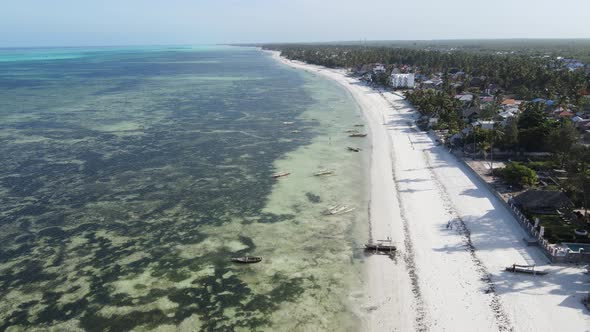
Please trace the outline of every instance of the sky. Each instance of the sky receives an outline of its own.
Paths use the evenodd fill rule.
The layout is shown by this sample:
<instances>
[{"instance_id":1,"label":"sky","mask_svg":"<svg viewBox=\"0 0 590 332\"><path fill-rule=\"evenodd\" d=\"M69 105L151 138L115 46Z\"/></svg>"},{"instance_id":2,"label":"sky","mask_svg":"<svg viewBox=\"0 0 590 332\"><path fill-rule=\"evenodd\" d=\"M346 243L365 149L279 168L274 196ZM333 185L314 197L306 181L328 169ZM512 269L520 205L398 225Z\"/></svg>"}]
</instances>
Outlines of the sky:
<instances>
[{"instance_id":1,"label":"sky","mask_svg":"<svg viewBox=\"0 0 590 332\"><path fill-rule=\"evenodd\" d=\"M71 46L195 44L232 43L349 41L364 40L407 40L503 38L590 38L590 0L403 0L131 0L0 0L0 47Z\"/></svg>"}]
</instances>

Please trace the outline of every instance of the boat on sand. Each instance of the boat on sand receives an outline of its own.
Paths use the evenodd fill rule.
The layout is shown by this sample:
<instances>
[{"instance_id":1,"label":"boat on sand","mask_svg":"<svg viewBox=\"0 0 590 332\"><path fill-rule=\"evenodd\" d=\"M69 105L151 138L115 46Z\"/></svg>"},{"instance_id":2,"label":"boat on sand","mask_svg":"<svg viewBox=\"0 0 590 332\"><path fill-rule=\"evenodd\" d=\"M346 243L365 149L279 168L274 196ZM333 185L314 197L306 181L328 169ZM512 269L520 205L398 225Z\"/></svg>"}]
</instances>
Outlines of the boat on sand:
<instances>
[{"instance_id":1,"label":"boat on sand","mask_svg":"<svg viewBox=\"0 0 590 332\"><path fill-rule=\"evenodd\" d=\"M536 275L545 275L549 273L547 271L543 271L535 270L535 265L520 265L514 264L505 268L505 271L515 273L520 273Z\"/></svg>"},{"instance_id":2,"label":"boat on sand","mask_svg":"<svg viewBox=\"0 0 590 332\"><path fill-rule=\"evenodd\" d=\"M369 251L382 252L392 252L397 250L397 249L394 245L388 244L373 243L369 243L364 245L365 249L365 250Z\"/></svg>"}]
</instances>

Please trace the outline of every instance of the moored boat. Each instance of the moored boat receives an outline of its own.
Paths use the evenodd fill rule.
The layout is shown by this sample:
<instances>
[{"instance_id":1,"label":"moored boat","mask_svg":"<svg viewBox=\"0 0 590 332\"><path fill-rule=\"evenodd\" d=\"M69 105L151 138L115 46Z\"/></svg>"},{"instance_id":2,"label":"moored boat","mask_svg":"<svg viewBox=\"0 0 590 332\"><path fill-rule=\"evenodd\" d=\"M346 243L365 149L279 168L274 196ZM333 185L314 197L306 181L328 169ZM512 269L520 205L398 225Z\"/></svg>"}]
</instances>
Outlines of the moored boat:
<instances>
[{"instance_id":1,"label":"moored boat","mask_svg":"<svg viewBox=\"0 0 590 332\"><path fill-rule=\"evenodd\" d=\"M279 173L275 173L271 176L274 178L278 178L290 175L290 173L288 172L277 172Z\"/></svg>"},{"instance_id":2,"label":"moored boat","mask_svg":"<svg viewBox=\"0 0 590 332\"><path fill-rule=\"evenodd\" d=\"M350 146L346 148L350 151L356 152L360 152L361 150L361 148L351 147Z\"/></svg>"},{"instance_id":3,"label":"moored boat","mask_svg":"<svg viewBox=\"0 0 590 332\"><path fill-rule=\"evenodd\" d=\"M334 171L326 169L323 169L316 172L312 175L316 176L333 175L334 173Z\"/></svg>"},{"instance_id":4,"label":"moored boat","mask_svg":"<svg viewBox=\"0 0 590 332\"><path fill-rule=\"evenodd\" d=\"M354 207L350 207L343 205L337 205L330 207L324 211L324 215L339 215L348 213L354 211L355 209Z\"/></svg>"},{"instance_id":5,"label":"moored boat","mask_svg":"<svg viewBox=\"0 0 590 332\"><path fill-rule=\"evenodd\" d=\"M350 134L349 137L365 137L368 135L365 133L353 133L355 134Z\"/></svg>"},{"instance_id":6,"label":"moored boat","mask_svg":"<svg viewBox=\"0 0 590 332\"><path fill-rule=\"evenodd\" d=\"M232 261L232 262L248 264L253 263L257 263L261 261L262 261L262 257L252 256L246 256L242 257L236 257L231 259Z\"/></svg>"}]
</instances>

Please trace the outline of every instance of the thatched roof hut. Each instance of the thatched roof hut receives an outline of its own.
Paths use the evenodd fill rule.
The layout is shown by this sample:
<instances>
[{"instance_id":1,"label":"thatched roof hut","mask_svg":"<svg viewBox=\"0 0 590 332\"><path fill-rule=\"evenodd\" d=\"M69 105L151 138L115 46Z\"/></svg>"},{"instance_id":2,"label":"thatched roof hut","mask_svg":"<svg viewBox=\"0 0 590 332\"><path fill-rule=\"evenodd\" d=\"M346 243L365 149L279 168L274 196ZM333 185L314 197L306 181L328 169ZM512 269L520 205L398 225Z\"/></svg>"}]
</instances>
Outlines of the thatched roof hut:
<instances>
[{"instance_id":1,"label":"thatched roof hut","mask_svg":"<svg viewBox=\"0 0 590 332\"><path fill-rule=\"evenodd\" d=\"M531 189L513 198L513 203L522 210L524 210L535 213L546 214L553 214L559 209L570 209L574 207L574 205L570 199L562 191L557 191L535 190Z\"/></svg>"}]
</instances>

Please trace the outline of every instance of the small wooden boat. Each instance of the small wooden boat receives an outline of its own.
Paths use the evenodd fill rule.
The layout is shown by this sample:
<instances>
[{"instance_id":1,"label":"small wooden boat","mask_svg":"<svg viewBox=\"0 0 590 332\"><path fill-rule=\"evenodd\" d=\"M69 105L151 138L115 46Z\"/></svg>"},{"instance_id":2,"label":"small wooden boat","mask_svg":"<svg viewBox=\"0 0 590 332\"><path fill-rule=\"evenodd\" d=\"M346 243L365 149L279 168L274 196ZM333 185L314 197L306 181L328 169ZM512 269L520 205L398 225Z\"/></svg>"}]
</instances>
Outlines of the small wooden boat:
<instances>
[{"instance_id":1,"label":"small wooden boat","mask_svg":"<svg viewBox=\"0 0 590 332\"><path fill-rule=\"evenodd\" d=\"M317 176L333 175L334 173L334 171L325 169L323 169L316 172L312 175Z\"/></svg>"},{"instance_id":2,"label":"small wooden boat","mask_svg":"<svg viewBox=\"0 0 590 332\"><path fill-rule=\"evenodd\" d=\"M252 256L243 256L245 257L240 257L232 258L231 261L233 262L246 264L257 263L261 261L262 261L262 257Z\"/></svg>"},{"instance_id":3,"label":"small wooden boat","mask_svg":"<svg viewBox=\"0 0 590 332\"><path fill-rule=\"evenodd\" d=\"M369 243L365 245L365 250L370 251L387 252L391 252L396 251L397 248L393 245L389 244Z\"/></svg>"},{"instance_id":4,"label":"small wooden boat","mask_svg":"<svg viewBox=\"0 0 590 332\"><path fill-rule=\"evenodd\" d=\"M353 126L358 127L364 127L364 124L356 124Z\"/></svg>"},{"instance_id":5,"label":"small wooden boat","mask_svg":"<svg viewBox=\"0 0 590 332\"><path fill-rule=\"evenodd\" d=\"M358 133L353 133L355 134L350 134L349 137L366 137L367 135L368 134Z\"/></svg>"},{"instance_id":6,"label":"small wooden boat","mask_svg":"<svg viewBox=\"0 0 590 332\"><path fill-rule=\"evenodd\" d=\"M271 176L274 178L278 178L283 177L290 175L290 173L288 172L277 172L279 173L275 173Z\"/></svg>"},{"instance_id":7,"label":"small wooden boat","mask_svg":"<svg viewBox=\"0 0 590 332\"><path fill-rule=\"evenodd\" d=\"M324 215L339 215L348 213L353 211L356 209L347 206L341 205L335 205L335 206L328 208L325 212L324 210Z\"/></svg>"},{"instance_id":8,"label":"small wooden boat","mask_svg":"<svg viewBox=\"0 0 590 332\"><path fill-rule=\"evenodd\" d=\"M346 148L350 151L356 152L360 152L361 150L361 148L351 147L350 146Z\"/></svg>"},{"instance_id":9,"label":"small wooden boat","mask_svg":"<svg viewBox=\"0 0 590 332\"><path fill-rule=\"evenodd\" d=\"M349 130L345 130L344 132L349 133L358 133L358 130L352 129L347 129Z\"/></svg>"},{"instance_id":10,"label":"small wooden boat","mask_svg":"<svg viewBox=\"0 0 590 332\"><path fill-rule=\"evenodd\" d=\"M505 271L515 273L522 273L536 275L545 275L549 273L546 271L540 271L533 269L536 267L533 265L520 265L514 264L505 268Z\"/></svg>"}]
</instances>

